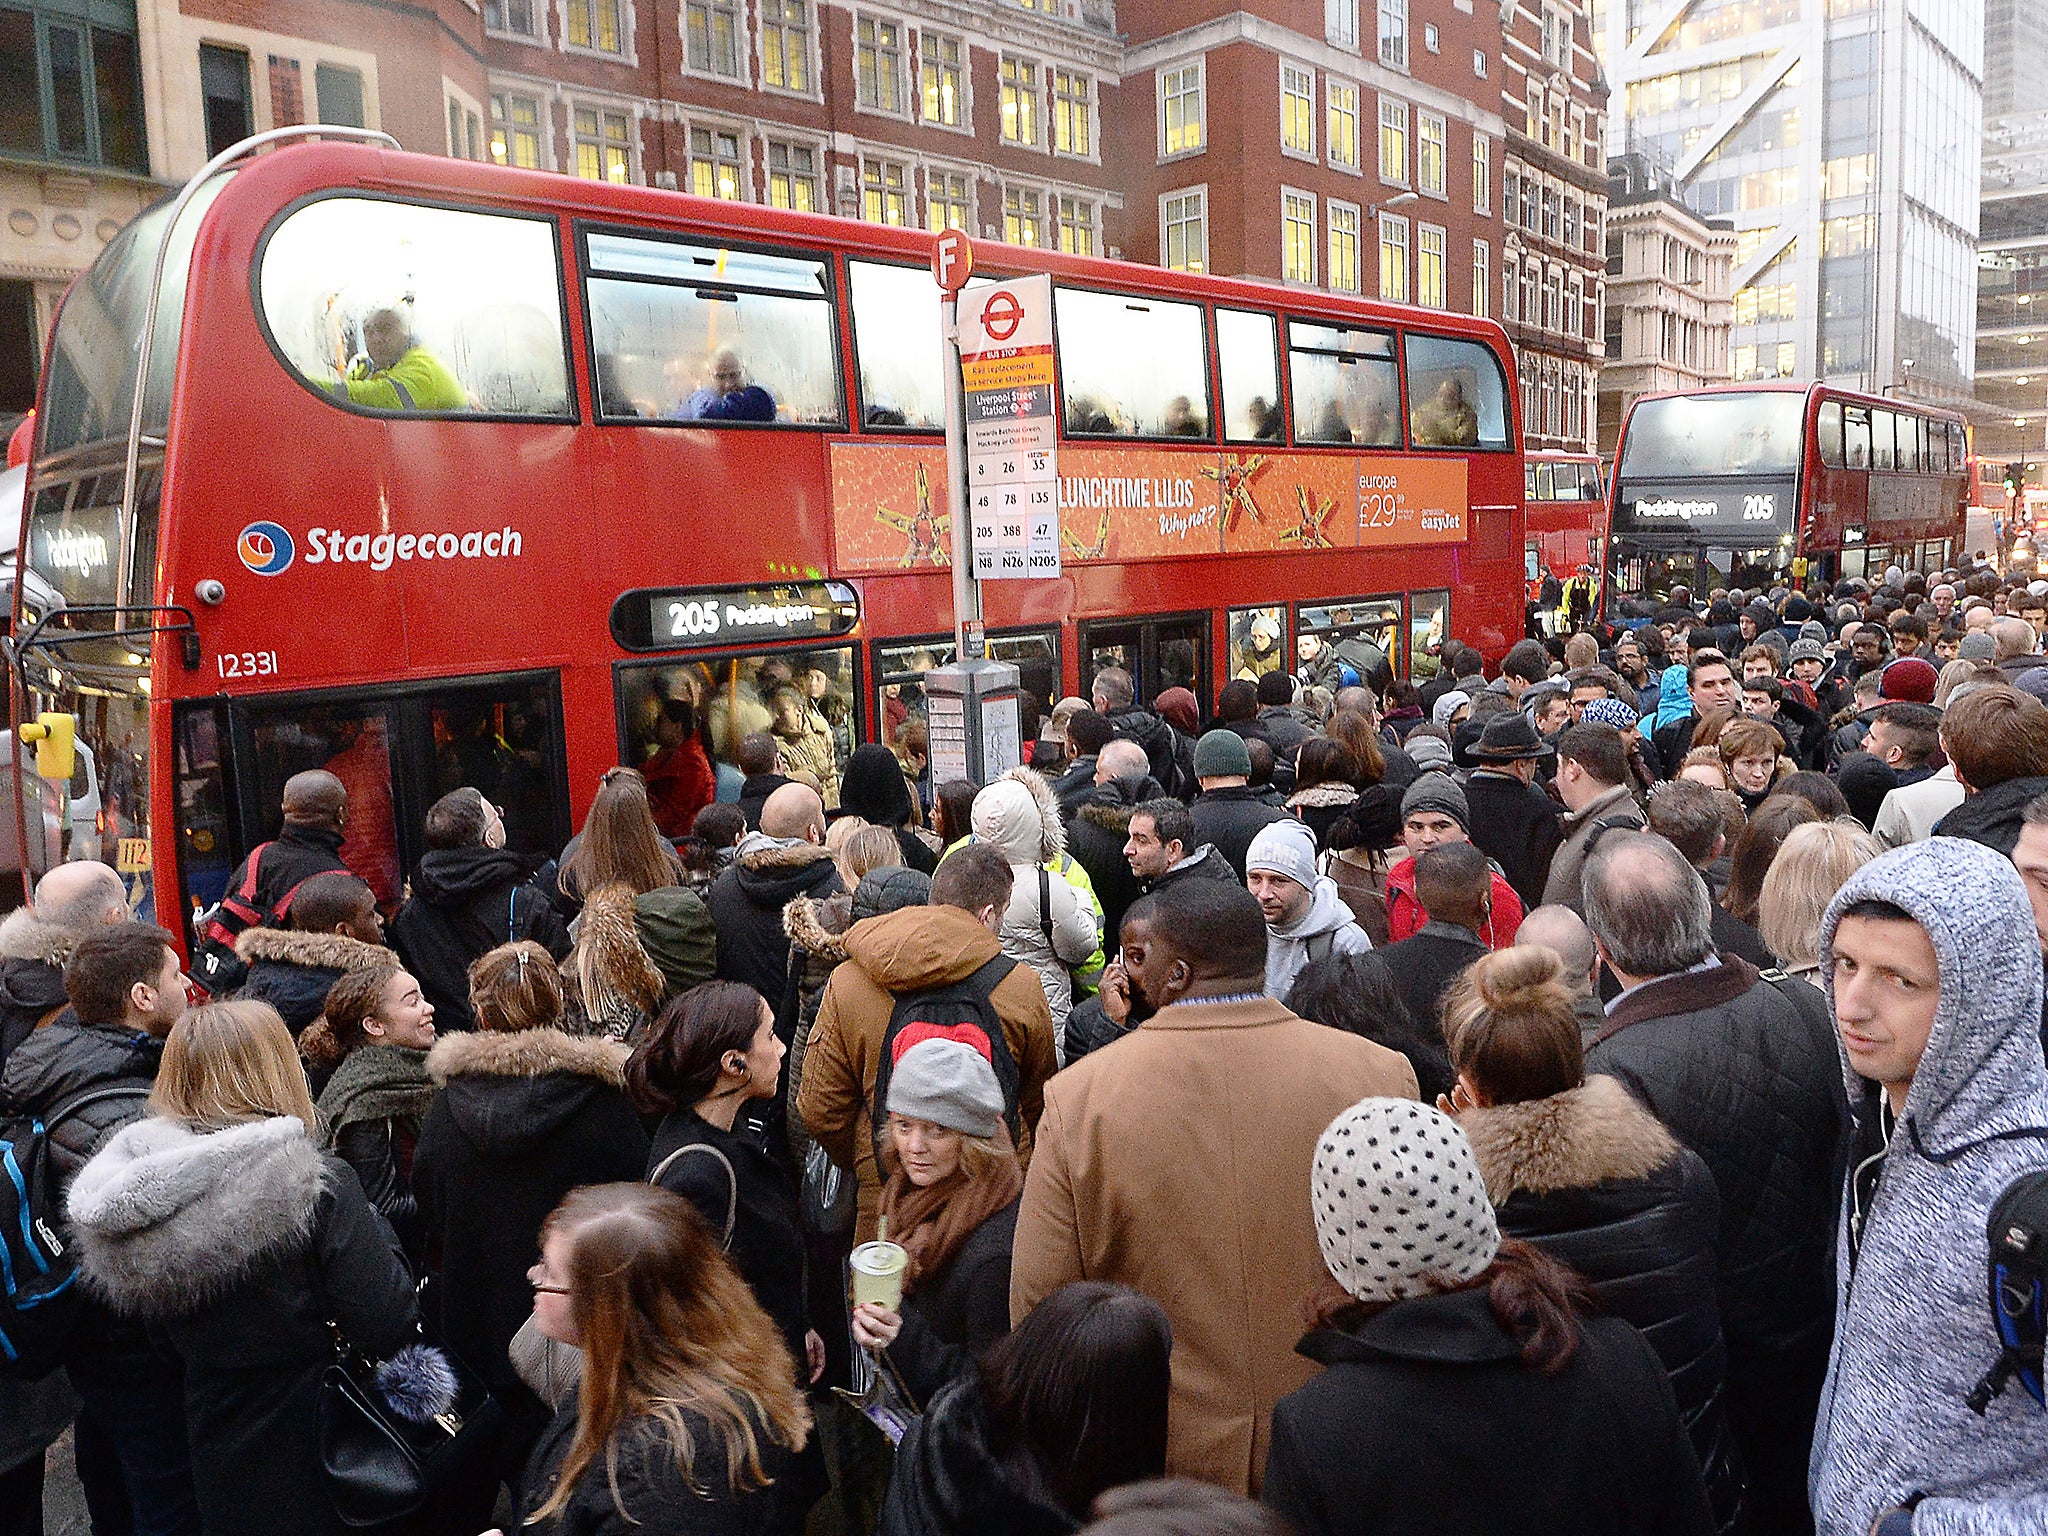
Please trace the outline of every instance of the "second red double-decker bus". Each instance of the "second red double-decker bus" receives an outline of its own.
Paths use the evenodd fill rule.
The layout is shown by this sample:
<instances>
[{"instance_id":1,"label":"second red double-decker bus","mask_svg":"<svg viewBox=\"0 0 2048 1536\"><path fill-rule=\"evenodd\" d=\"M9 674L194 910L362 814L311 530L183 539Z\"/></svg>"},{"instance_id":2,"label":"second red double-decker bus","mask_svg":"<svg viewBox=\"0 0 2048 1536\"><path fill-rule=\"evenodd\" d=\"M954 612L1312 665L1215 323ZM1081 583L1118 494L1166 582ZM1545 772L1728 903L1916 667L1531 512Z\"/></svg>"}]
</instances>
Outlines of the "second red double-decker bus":
<instances>
[{"instance_id":1,"label":"second red double-decker bus","mask_svg":"<svg viewBox=\"0 0 2048 1536\"><path fill-rule=\"evenodd\" d=\"M1662 597L1681 584L1697 595L1713 589L1880 575L1890 564L1924 571L1948 564L1962 548L1969 491L1964 423L1958 414L1814 384L1729 387L1639 398L1624 419L1613 471L1609 604L1634 596Z\"/></svg>"},{"instance_id":2,"label":"second red double-decker bus","mask_svg":"<svg viewBox=\"0 0 2048 1536\"><path fill-rule=\"evenodd\" d=\"M1525 457L1525 575L1528 602L1539 603L1544 578L1549 575L1565 588L1587 569L1593 577L1587 612L1596 611L1598 574L1604 570L1609 514L1598 456L1591 453L1528 453ZM1566 616L1556 622L1569 622L1562 600L1552 611Z\"/></svg>"},{"instance_id":3,"label":"second red double-decker bus","mask_svg":"<svg viewBox=\"0 0 2048 1536\"><path fill-rule=\"evenodd\" d=\"M859 741L884 740L916 758L922 670L952 654L943 392L928 234L360 146L278 148L215 174L174 227L161 206L119 235L62 306L45 381L23 553L63 604L23 614L17 708L73 712L101 770L108 853L166 919L212 904L235 862L276 827L284 778L318 765L349 788L348 860L389 904L416 860L424 810L450 787L473 784L501 808L514 848L557 850L610 764L648 762L698 731L730 793L737 742L768 731L835 792L838 767ZM1210 705L1223 680L1288 667L1336 681L1366 642L1418 673L1449 633L1497 654L1519 634L1522 474L1506 336L1490 321L993 245L983 271L1052 273L1059 390L1061 576L986 586L990 650L1021 667L1029 734L1037 713L1113 665L1132 672L1140 701L1185 684ZM153 258L170 241L131 500L122 496L134 367ZM667 831L687 808L660 804Z\"/></svg>"}]
</instances>

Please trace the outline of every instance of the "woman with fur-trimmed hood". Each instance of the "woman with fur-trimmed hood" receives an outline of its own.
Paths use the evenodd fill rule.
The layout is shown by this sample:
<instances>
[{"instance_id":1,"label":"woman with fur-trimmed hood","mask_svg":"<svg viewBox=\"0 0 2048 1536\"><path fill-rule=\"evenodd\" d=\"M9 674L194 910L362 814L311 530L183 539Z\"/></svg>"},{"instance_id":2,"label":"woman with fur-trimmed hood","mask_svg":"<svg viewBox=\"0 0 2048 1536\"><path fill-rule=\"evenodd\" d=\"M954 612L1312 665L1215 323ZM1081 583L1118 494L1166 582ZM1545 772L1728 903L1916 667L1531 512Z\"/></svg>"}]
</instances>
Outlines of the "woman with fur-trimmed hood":
<instances>
[{"instance_id":1,"label":"woman with fur-trimmed hood","mask_svg":"<svg viewBox=\"0 0 2048 1536\"><path fill-rule=\"evenodd\" d=\"M1041 774L1019 767L979 791L970 815L975 839L999 850L1014 872L1013 892L998 935L1004 954L1032 967L1041 978L1064 1062L1064 1025L1073 1001L1073 970L1090 962L1101 936L1096 908L1057 869L1065 860L1066 835L1056 800Z\"/></svg>"},{"instance_id":2,"label":"woman with fur-trimmed hood","mask_svg":"<svg viewBox=\"0 0 2048 1536\"><path fill-rule=\"evenodd\" d=\"M319 1150L314 1134L316 1117L289 1034L274 1009L258 1001L231 1001L194 1009L173 1026L146 1115L118 1132L76 1176L67 1203L84 1285L119 1312L146 1321L183 1363L186 1432L199 1513L208 1536L338 1536L346 1529L335 1513L319 1454L320 1380L335 1355L330 1323L366 1358L388 1361L418 1337L414 1285L389 1227L370 1206L349 1164Z\"/></svg>"},{"instance_id":3,"label":"woman with fur-trimmed hood","mask_svg":"<svg viewBox=\"0 0 2048 1536\"><path fill-rule=\"evenodd\" d=\"M529 1442L546 1423L548 1412L512 1371L506 1347L532 1310L527 1271L538 1260L540 1225L568 1191L581 1185L638 1180L644 1175L649 1139L624 1091L625 1043L570 1034L562 1026L563 991L560 972L544 946L525 940L494 949L471 965L470 998L479 1029L441 1038L427 1055L427 1073L440 1090L426 1116L413 1158L412 1183L430 1255L438 1255L438 1337L483 1375L506 1412L514 1438ZM474 1529L490 1524L485 1507Z\"/></svg>"},{"instance_id":4,"label":"woman with fur-trimmed hood","mask_svg":"<svg viewBox=\"0 0 2048 1536\"><path fill-rule=\"evenodd\" d=\"M1454 981L1444 1001L1444 1027L1458 1084L1439 1106L1455 1114L1472 1147L1502 1233L1539 1246L1586 1277L1603 1311L1640 1329L1665 1367L1704 1479L1718 1530L1728 1532L1741 1522L1744 1477L1722 1403L1726 1358L1715 1293L1719 1200L1710 1171L1612 1077L1585 1077L1574 998L1556 953L1542 946L1518 946L1483 956Z\"/></svg>"}]
</instances>

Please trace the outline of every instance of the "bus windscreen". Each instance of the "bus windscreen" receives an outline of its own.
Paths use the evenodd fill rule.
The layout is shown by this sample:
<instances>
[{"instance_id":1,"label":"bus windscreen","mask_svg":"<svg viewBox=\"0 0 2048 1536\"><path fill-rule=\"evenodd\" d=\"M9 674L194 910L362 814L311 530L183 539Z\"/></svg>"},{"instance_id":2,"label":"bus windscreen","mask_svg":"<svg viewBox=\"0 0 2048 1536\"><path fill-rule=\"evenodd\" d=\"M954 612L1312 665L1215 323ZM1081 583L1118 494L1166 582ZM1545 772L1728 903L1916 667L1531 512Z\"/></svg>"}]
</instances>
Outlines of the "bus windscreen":
<instances>
[{"instance_id":1,"label":"bus windscreen","mask_svg":"<svg viewBox=\"0 0 2048 1536\"><path fill-rule=\"evenodd\" d=\"M1797 392L1774 391L1664 397L1640 400L1629 418L1617 477L1634 478L1730 475L1791 475L1797 472L1803 432L1805 396Z\"/></svg>"}]
</instances>

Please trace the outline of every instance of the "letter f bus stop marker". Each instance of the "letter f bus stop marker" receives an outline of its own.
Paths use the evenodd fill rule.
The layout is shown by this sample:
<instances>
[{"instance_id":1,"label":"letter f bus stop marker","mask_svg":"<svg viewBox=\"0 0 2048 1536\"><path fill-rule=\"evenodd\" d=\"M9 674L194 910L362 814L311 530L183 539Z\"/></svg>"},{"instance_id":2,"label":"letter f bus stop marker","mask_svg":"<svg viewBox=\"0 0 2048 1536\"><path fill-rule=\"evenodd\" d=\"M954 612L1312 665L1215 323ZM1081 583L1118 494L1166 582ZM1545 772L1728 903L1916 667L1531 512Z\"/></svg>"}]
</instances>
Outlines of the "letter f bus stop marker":
<instances>
[{"instance_id":1,"label":"letter f bus stop marker","mask_svg":"<svg viewBox=\"0 0 2048 1536\"><path fill-rule=\"evenodd\" d=\"M1057 576L1060 568L1055 455L1051 280L1045 275L968 285L975 265L972 242L963 230L942 231L933 248L932 271L940 292L956 660L927 674L925 684L933 787L961 777L985 784L1022 762L1018 669L986 658L979 581Z\"/></svg>"}]
</instances>

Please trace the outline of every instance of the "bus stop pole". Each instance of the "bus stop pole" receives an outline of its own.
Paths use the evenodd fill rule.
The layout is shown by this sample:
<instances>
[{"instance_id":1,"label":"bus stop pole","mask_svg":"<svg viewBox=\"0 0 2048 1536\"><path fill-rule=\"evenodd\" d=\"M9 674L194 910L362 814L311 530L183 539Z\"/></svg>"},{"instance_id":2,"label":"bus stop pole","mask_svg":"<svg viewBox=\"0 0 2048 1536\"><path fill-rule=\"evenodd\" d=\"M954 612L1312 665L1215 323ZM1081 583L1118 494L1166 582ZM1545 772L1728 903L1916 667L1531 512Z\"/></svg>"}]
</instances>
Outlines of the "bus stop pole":
<instances>
[{"instance_id":1,"label":"bus stop pole","mask_svg":"<svg viewBox=\"0 0 2048 1536\"><path fill-rule=\"evenodd\" d=\"M946 441L946 497L950 523L950 549L954 610L955 662L962 663L981 659L981 587L972 574L967 508L964 403L959 342L957 291L946 291L942 304L943 367ZM976 639L972 654L969 649L970 631Z\"/></svg>"}]
</instances>

